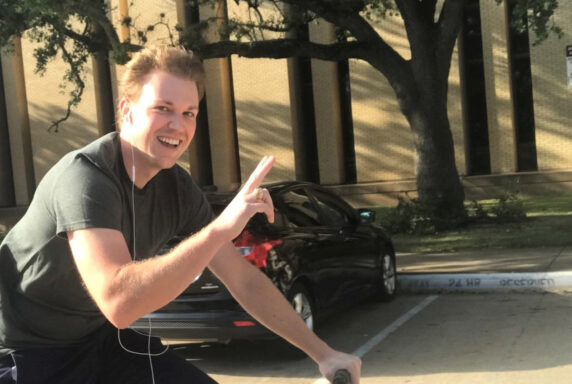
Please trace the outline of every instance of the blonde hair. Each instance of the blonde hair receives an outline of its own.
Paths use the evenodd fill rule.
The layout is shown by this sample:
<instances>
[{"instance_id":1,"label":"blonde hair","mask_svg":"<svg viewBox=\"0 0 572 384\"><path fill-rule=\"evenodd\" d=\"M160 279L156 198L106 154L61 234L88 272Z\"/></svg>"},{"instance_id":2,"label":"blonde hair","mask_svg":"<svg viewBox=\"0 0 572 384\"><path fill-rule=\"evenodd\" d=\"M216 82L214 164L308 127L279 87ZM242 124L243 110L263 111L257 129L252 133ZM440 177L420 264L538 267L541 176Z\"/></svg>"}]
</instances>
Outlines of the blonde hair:
<instances>
[{"instance_id":1,"label":"blonde hair","mask_svg":"<svg viewBox=\"0 0 572 384\"><path fill-rule=\"evenodd\" d=\"M195 82L200 100L204 96L205 88L205 73L204 68L199 58L191 52L179 47L165 46L150 46L144 48L135 54L131 60L126 65L126 69L120 82L120 99L124 97L132 101L137 101L141 95L145 77L155 70L159 70L181 78Z\"/></svg>"}]
</instances>

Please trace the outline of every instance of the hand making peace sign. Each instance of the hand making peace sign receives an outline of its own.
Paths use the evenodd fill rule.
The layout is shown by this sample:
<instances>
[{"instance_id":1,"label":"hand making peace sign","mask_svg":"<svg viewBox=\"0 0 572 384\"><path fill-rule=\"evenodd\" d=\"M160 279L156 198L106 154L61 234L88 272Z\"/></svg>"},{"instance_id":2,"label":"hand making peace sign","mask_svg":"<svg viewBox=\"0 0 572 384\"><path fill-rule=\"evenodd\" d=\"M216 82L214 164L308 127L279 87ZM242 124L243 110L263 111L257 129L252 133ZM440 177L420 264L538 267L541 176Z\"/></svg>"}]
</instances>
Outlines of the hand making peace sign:
<instances>
[{"instance_id":1,"label":"hand making peace sign","mask_svg":"<svg viewBox=\"0 0 572 384\"><path fill-rule=\"evenodd\" d=\"M269 193L266 189L260 188L261 183L272 167L275 161L274 156L264 156L245 184L228 206L224 210L215 221L215 226L225 233L228 240L232 240L240 234L252 216L257 213L265 213L270 223L274 222L274 208L272 200Z\"/></svg>"}]
</instances>

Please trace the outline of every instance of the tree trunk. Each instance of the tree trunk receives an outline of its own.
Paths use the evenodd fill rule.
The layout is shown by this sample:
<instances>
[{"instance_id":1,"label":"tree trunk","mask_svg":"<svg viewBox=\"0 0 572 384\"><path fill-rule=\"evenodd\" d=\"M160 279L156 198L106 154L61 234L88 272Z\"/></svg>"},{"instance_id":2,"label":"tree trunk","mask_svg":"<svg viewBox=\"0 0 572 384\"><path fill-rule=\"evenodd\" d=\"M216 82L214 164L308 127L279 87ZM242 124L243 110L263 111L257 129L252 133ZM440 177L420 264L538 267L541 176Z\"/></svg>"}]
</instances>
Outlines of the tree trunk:
<instances>
[{"instance_id":1,"label":"tree trunk","mask_svg":"<svg viewBox=\"0 0 572 384\"><path fill-rule=\"evenodd\" d=\"M441 226L445 226L465 217L464 203L464 191L455 164L454 146L446 109L442 108L431 109L427 110L423 104L428 104L421 102L411 109L409 119L415 138L416 164L416 175L419 198L422 203L428 207Z\"/></svg>"},{"instance_id":2,"label":"tree trunk","mask_svg":"<svg viewBox=\"0 0 572 384\"><path fill-rule=\"evenodd\" d=\"M453 225L467 216L464 207L464 191L456 167L455 160L454 145L447 112L447 98L448 78L442 71L435 58L428 54L425 59L414 63L410 62L400 68L401 72L392 78L400 80L391 83L396 93L402 112L407 119L414 135L416 159L416 176L419 199L429 210L439 227L443 227Z\"/></svg>"}]
</instances>

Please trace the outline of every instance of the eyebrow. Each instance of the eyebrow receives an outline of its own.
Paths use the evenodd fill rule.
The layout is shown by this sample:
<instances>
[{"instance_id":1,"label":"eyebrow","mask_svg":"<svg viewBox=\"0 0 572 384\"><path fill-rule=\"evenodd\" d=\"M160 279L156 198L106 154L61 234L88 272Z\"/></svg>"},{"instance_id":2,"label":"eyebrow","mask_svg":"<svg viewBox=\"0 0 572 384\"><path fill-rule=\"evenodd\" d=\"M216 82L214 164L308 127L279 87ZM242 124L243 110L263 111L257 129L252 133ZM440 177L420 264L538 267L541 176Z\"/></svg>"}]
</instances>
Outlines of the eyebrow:
<instances>
[{"instance_id":1,"label":"eyebrow","mask_svg":"<svg viewBox=\"0 0 572 384\"><path fill-rule=\"evenodd\" d=\"M174 105L173 104L173 102L167 100L161 99L157 99L157 102L166 104L170 106ZM198 105L194 105L194 104L189 106L185 109L190 110L197 110L199 109Z\"/></svg>"}]
</instances>

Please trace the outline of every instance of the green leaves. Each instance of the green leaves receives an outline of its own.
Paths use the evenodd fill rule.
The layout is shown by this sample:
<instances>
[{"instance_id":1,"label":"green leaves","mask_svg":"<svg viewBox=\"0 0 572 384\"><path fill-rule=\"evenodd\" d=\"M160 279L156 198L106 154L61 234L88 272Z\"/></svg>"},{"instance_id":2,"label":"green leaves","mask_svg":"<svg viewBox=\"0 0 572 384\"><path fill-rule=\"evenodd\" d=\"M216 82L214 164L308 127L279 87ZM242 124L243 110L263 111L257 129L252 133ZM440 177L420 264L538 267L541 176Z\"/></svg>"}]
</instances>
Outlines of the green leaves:
<instances>
[{"instance_id":1,"label":"green leaves","mask_svg":"<svg viewBox=\"0 0 572 384\"><path fill-rule=\"evenodd\" d=\"M563 30L554 22L554 12L558 6L558 0L505 0L510 2L514 5L511 17L512 23L511 27L515 29L518 33L523 33L528 30L533 32L536 38L531 45L538 45L545 40L553 33L560 38L563 36ZM504 0L495 0L499 4Z\"/></svg>"}]
</instances>

